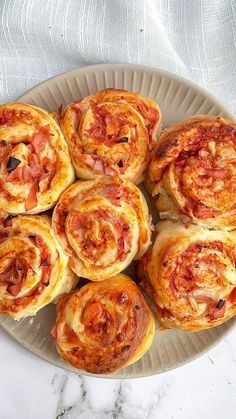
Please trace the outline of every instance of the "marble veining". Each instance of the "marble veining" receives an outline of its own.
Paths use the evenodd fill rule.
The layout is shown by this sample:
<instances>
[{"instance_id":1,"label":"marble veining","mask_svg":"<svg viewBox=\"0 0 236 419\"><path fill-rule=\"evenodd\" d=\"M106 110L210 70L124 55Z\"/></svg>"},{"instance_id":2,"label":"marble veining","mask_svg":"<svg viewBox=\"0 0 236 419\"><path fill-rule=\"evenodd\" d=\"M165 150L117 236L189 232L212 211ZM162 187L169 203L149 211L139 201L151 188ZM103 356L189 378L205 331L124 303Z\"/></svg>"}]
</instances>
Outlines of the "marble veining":
<instances>
[{"instance_id":1,"label":"marble veining","mask_svg":"<svg viewBox=\"0 0 236 419\"><path fill-rule=\"evenodd\" d=\"M236 403L236 330L231 333L222 343L200 358L185 366L161 375L139 379L122 380L104 379L95 378L67 372L51 365L34 356L18 344L0 328L0 369L1 373L0 388L0 419L147 419L199 419L199 417L211 419L235 419Z\"/></svg>"}]
</instances>

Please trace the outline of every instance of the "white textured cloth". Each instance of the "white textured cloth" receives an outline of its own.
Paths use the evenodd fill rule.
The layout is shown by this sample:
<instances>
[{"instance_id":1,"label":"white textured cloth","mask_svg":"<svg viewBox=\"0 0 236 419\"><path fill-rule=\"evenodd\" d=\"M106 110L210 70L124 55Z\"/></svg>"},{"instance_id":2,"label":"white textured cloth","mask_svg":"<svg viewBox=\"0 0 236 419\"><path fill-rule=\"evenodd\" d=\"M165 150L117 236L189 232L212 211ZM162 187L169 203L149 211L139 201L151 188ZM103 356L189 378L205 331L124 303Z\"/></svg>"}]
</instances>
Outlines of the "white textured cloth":
<instances>
[{"instance_id":1,"label":"white textured cloth","mask_svg":"<svg viewBox=\"0 0 236 419\"><path fill-rule=\"evenodd\" d=\"M135 63L153 66L176 73L192 80L206 88L227 105L230 110L236 113L236 52L235 48L236 32L236 0L230 0L30 0L0 0L1 27L0 32L0 101L12 100L36 84L56 74L93 63L117 62L122 63Z\"/></svg>"}]
</instances>

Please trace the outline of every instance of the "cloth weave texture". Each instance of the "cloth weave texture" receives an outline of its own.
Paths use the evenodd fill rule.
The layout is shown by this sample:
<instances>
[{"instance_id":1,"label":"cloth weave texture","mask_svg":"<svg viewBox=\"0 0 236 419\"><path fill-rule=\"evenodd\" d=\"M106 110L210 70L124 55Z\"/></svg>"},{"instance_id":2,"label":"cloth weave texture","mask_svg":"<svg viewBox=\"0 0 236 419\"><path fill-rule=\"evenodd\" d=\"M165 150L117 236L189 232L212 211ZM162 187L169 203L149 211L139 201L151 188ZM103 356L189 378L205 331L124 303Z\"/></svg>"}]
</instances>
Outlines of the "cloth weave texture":
<instances>
[{"instance_id":1,"label":"cloth weave texture","mask_svg":"<svg viewBox=\"0 0 236 419\"><path fill-rule=\"evenodd\" d=\"M236 33L236 0L230 0L40 0L0 0L0 15L1 19L0 38L0 102L13 100L38 83L56 74L94 63L133 63L147 65L170 71L187 78L206 88L228 106L229 110L236 114L236 51L235 47Z\"/></svg>"}]
</instances>

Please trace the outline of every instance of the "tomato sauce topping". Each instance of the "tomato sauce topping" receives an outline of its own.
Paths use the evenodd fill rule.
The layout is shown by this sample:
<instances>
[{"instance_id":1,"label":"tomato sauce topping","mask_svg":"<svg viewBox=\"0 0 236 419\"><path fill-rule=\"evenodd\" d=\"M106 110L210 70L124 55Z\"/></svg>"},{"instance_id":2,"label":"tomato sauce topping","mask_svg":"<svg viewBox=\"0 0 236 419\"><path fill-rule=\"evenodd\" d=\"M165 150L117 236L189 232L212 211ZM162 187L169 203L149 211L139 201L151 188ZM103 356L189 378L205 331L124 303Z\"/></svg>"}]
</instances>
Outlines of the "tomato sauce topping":
<instances>
[{"instance_id":1,"label":"tomato sauce topping","mask_svg":"<svg viewBox=\"0 0 236 419\"><path fill-rule=\"evenodd\" d=\"M236 165L236 159L230 158L230 147L236 147L236 137L235 130L224 124L217 127L198 127L198 131L193 133L193 138L187 141L175 162L175 179L178 189L185 198L186 202L184 207L183 212L188 214L189 210L198 218L202 219L213 218L226 211L231 210L236 203L230 197L235 197ZM228 147L229 160L222 159L222 155Z\"/></svg>"},{"instance_id":2,"label":"tomato sauce topping","mask_svg":"<svg viewBox=\"0 0 236 419\"><path fill-rule=\"evenodd\" d=\"M48 188L56 170L56 163L47 157L41 158L41 154L45 149L48 140L50 135L50 125L39 127L38 133L34 134L27 147L29 151L28 159L28 163L22 163L21 160L11 155L11 154L15 147L11 144L7 145L5 141L0 142L0 162L6 161L6 181L14 184L23 183L30 183L31 185L28 197L26 198L25 205L26 212L36 207L38 203L37 194L39 191L39 185L41 181L44 181L44 190ZM7 121L15 113L7 113Z\"/></svg>"},{"instance_id":3,"label":"tomato sauce topping","mask_svg":"<svg viewBox=\"0 0 236 419\"><path fill-rule=\"evenodd\" d=\"M86 306L81 318L81 321L84 325L89 333L93 333L97 334L101 333L106 333L109 326L111 317L105 306L101 303L97 301L93 301L95 302L89 302L87 306Z\"/></svg>"},{"instance_id":4,"label":"tomato sauce topping","mask_svg":"<svg viewBox=\"0 0 236 419\"><path fill-rule=\"evenodd\" d=\"M72 233L75 237L79 237L78 234L79 230L83 230L83 239L81 243L83 250L90 258L94 259L98 253L108 246L111 238L112 232L108 229L102 227L101 221L106 221L112 224L116 232L117 236L117 256L119 260L123 260L126 256L127 252L125 243L129 249L130 242L129 237L130 231L129 226L125 220L117 220L113 218L112 214L109 213L109 211L102 209L98 209L98 210L86 213L78 213L74 214L72 224ZM98 225L93 224L97 221Z\"/></svg>"}]
</instances>

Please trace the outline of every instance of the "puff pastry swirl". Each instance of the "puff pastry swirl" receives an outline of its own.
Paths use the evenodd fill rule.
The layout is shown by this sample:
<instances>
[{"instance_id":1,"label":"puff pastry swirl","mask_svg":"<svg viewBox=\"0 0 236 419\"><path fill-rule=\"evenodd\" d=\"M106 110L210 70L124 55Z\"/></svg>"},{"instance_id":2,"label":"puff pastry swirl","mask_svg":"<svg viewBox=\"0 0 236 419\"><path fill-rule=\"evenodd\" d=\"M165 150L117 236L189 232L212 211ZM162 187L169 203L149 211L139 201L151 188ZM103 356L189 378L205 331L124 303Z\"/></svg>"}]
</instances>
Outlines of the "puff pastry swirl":
<instances>
[{"instance_id":1,"label":"puff pastry swirl","mask_svg":"<svg viewBox=\"0 0 236 419\"><path fill-rule=\"evenodd\" d=\"M52 226L65 252L69 257L69 264L77 275L96 281L110 277L120 272L128 266L132 260L141 258L150 244L149 214L146 202L140 190L133 184L120 178L102 177L89 181L80 181L71 186L61 196L53 212Z\"/></svg>"},{"instance_id":2,"label":"puff pastry swirl","mask_svg":"<svg viewBox=\"0 0 236 419\"><path fill-rule=\"evenodd\" d=\"M98 374L107 374L118 370L139 360L149 348L152 342L155 330L153 316L141 292L135 283L127 275L120 274L112 278L96 283L89 283L73 293L60 299L58 303L58 311L56 323L50 334L55 338L58 351L62 358L77 368Z\"/></svg>"},{"instance_id":3,"label":"puff pastry swirl","mask_svg":"<svg viewBox=\"0 0 236 419\"><path fill-rule=\"evenodd\" d=\"M195 116L172 125L165 130L159 140L157 149L150 165L147 184L149 190L156 199L156 205L162 219L165 218L181 220L215 228L232 228L236 226L236 124L220 117L206 116Z\"/></svg>"},{"instance_id":4,"label":"puff pastry swirl","mask_svg":"<svg viewBox=\"0 0 236 419\"><path fill-rule=\"evenodd\" d=\"M46 210L54 206L60 195L74 180L74 170L69 155L67 144L59 127L54 118L45 111L36 107L21 103L10 103L0 106L0 211L13 214L25 213L32 214L36 214Z\"/></svg>"},{"instance_id":5,"label":"puff pastry swirl","mask_svg":"<svg viewBox=\"0 0 236 419\"><path fill-rule=\"evenodd\" d=\"M164 221L157 225L157 237L152 249L147 252L142 261L139 268L139 274L143 279L143 285L150 291L157 306L158 319L167 327L193 331L203 330L222 324L236 314L236 232L223 230L208 230L194 225Z\"/></svg>"},{"instance_id":6,"label":"puff pastry swirl","mask_svg":"<svg viewBox=\"0 0 236 419\"><path fill-rule=\"evenodd\" d=\"M0 234L0 313L10 316L16 319L37 314L38 310L48 304L59 295L65 292L69 292L77 284L78 280L68 266L68 257L64 255L58 243L50 226L50 220L44 216L31 216L25 215L13 217L9 216L5 218L1 213Z\"/></svg>"},{"instance_id":7,"label":"puff pastry swirl","mask_svg":"<svg viewBox=\"0 0 236 419\"><path fill-rule=\"evenodd\" d=\"M61 127L69 146L70 152L77 176L82 179L91 179L99 175L120 176L137 184L144 179L146 170L157 141L157 138L161 123L161 111L155 102L136 93L110 88L98 92L75 102L66 107L60 118Z\"/></svg>"}]
</instances>

